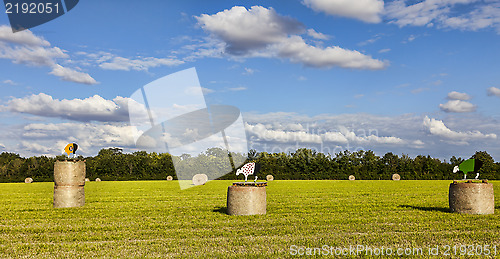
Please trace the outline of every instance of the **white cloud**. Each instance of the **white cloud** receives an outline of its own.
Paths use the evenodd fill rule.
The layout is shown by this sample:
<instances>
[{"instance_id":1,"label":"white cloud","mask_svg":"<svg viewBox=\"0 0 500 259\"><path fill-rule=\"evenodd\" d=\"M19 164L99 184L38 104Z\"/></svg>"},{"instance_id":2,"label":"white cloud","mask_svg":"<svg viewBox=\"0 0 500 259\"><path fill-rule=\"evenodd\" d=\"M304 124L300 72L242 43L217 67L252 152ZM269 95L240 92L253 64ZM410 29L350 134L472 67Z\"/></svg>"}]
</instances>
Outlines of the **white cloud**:
<instances>
[{"instance_id":1,"label":"white cloud","mask_svg":"<svg viewBox=\"0 0 500 259\"><path fill-rule=\"evenodd\" d=\"M305 30L303 25L294 19L277 14L272 7L268 9L260 6L254 6L248 10L244 7L236 6L213 15L203 14L197 18L199 25L217 39L221 40L225 45L224 50L226 54L244 57L268 57L287 58L292 62L314 67L332 67L336 66L344 68L363 69L383 69L389 64L356 51L343 49L337 46L323 47L310 45L300 36Z\"/></svg>"},{"instance_id":2,"label":"white cloud","mask_svg":"<svg viewBox=\"0 0 500 259\"><path fill-rule=\"evenodd\" d=\"M447 102L447 103L439 105L440 109L446 112L456 113L460 113L473 112L476 110L477 106L473 104L466 101L458 100L451 100Z\"/></svg>"},{"instance_id":3,"label":"white cloud","mask_svg":"<svg viewBox=\"0 0 500 259\"><path fill-rule=\"evenodd\" d=\"M62 59L66 59L70 57L60 49L56 47L49 48L40 46L20 45L22 46L11 46L6 44L4 45L0 44L0 58L12 60L11 61L16 64L21 64L35 66L45 66L52 67L55 63L55 59L61 58Z\"/></svg>"},{"instance_id":4,"label":"white cloud","mask_svg":"<svg viewBox=\"0 0 500 259\"><path fill-rule=\"evenodd\" d=\"M288 143L292 142L309 143L314 143L318 144L322 142L321 137L317 135L311 134L306 132L302 132L286 131L267 129L265 125L259 123L255 125L245 124L245 129L251 134L256 136L259 140L275 142Z\"/></svg>"},{"instance_id":5,"label":"white cloud","mask_svg":"<svg viewBox=\"0 0 500 259\"><path fill-rule=\"evenodd\" d=\"M414 94L418 94L422 92L428 91L431 89L426 87L422 87L420 88L419 88L411 90L411 93Z\"/></svg>"},{"instance_id":6,"label":"white cloud","mask_svg":"<svg viewBox=\"0 0 500 259\"><path fill-rule=\"evenodd\" d=\"M32 66L43 66L52 68L51 74L61 77L62 80L87 84L95 84L98 82L89 75L85 73L76 71L72 69L63 67L56 62L57 59L69 60L69 55L64 51L57 47L51 47L49 42L42 38L35 35L30 31L26 30L12 34L10 27L3 25L0 28L0 58L11 60L14 64L22 64Z\"/></svg>"},{"instance_id":7,"label":"white cloud","mask_svg":"<svg viewBox=\"0 0 500 259\"><path fill-rule=\"evenodd\" d=\"M413 41L418 37L414 35L410 35L407 39L406 42L411 42Z\"/></svg>"},{"instance_id":8,"label":"white cloud","mask_svg":"<svg viewBox=\"0 0 500 259\"><path fill-rule=\"evenodd\" d=\"M347 144L349 141L342 133L338 132L326 132L321 135L323 141L326 142L331 142L341 144Z\"/></svg>"},{"instance_id":9,"label":"white cloud","mask_svg":"<svg viewBox=\"0 0 500 259\"><path fill-rule=\"evenodd\" d=\"M410 25L417 26L437 26L441 28L446 28L466 30L471 30L473 31L490 27L495 28L500 34L500 3L493 1L465 0L426 0L407 5L407 0L398 0L387 3L385 13L391 23L395 23L401 27ZM455 13L462 13L456 17Z\"/></svg>"},{"instance_id":10,"label":"white cloud","mask_svg":"<svg viewBox=\"0 0 500 259\"><path fill-rule=\"evenodd\" d=\"M332 67L336 66L344 68L359 69L368 69L375 70L384 68L389 64L386 62L374 59L357 51L348 50L335 46L323 48L309 45L299 36L292 36L278 46L279 56L288 58L295 63L301 63L307 66L316 67Z\"/></svg>"},{"instance_id":11,"label":"white cloud","mask_svg":"<svg viewBox=\"0 0 500 259\"><path fill-rule=\"evenodd\" d=\"M430 118L426 115L423 121L423 125L428 131L432 135L434 135L444 139L452 140L454 144L469 144L470 141L482 140L491 139L497 139L497 135L493 133L489 134L484 134L479 131L470 131L462 132L454 131L448 128L441 120L437 120L433 118Z\"/></svg>"},{"instance_id":12,"label":"white cloud","mask_svg":"<svg viewBox=\"0 0 500 259\"><path fill-rule=\"evenodd\" d=\"M361 145L368 144L403 144L406 142L400 138L391 136L387 137L383 137L372 134L366 135L364 132L359 135L343 126L339 127L338 131L329 131L323 130L315 132L307 132L307 128L300 124L294 123L285 126L278 124L276 130L272 124L267 126L260 123L253 125L247 123L245 127L249 134L256 136L259 141L279 142L284 143L309 143L320 144L328 142L331 142L339 144L348 144L348 143Z\"/></svg>"},{"instance_id":13,"label":"white cloud","mask_svg":"<svg viewBox=\"0 0 500 259\"><path fill-rule=\"evenodd\" d=\"M393 20L391 22L395 23L401 27L409 25L420 26L426 25L430 24L433 20L446 13L449 9L448 5L444 5L444 1L430 1L426 0L421 2L418 2L412 5L406 5L406 0L396 0L387 4L385 12L388 17Z\"/></svg>"},{"instance_id":14,"label":"white cloud","mask_svg":"<svg viewBox=\"0 0 500 259\"><path fill-rule=\"evenodd\" d=\"M184 61L171 58L166 58L144 57L139 57L135 59L130 59L118 56L114 56L109 60L106 59L106 61L99 64L99 67L106 70L119 70L128 71L132 70L141 71L149 71L147 69L162 66L176 66L184 63Z\"/></svg>"},{"instance_id":15,"label":"white cloud","mask_svg":"<svg viewBox=\"0 0 500 259\"><path fill-rule=\"evenodd\" d=\"M202 87L202 90L203 94L209 94L215 92L215 90L207 88Z\"/></svg>"},{"instance_id":16,"label":"white cloud","mask_svg":"<svg viewBox=\"0 0 500 259\"><path fill-rule=\"evenodd\" d=\"M386 53L392 50L389 48L385 48L387 49L382 49L377 52L382 53Z\"/></svg>"},{"instance_id":17,"label":"white cloud","mask_svg":"<svg viewBox=\"0 0 500 259\"><path fill-rule=\"evenodd\" d=\"M227 44L226 49L227 52L234 55L241 55L246 54L250 51L266 47L270 44L282 42L290 34L302 33L304 30L304 25L294 19L277 14L273 8L268 9L261 6L254 6L247 10L244 6L234 6L229 10L225 10L213 15L203 14L196 18L203 29L211 33L221 39Z\"/></svg>"},{"instance_id":18,"label":"white cloud","mask_svg":"<svg viewBox=\"0 0 500 259\"><path fill-rule=\"evenodd\" d=\"M317 32L313 29L308 29L307 31L307 35L308 35L314 38L315 39L322 40L326 40L330 39L330 36L328 35L322 34L324 33Z\"/></svg>"},{"instance_id":19,"label":"white cloud","mask_svg":"<svg viewBox=\"0 0 500 259\"><path fill-rule=\"evenodd\" d=\"M37 95L33 95L23 98L14 98L8 101L6 108L11 112L24 113L46 117L56 117L78 121L129 121L127 104L130 99L118 96L112 100L107 100L97 95L83 99L62 100L54 99L50 96L43 93Z\"/></svg>"},{"instance_id":20,"label":"white cloud","mask_svg":"<svg viewBox=\"0 0 500 259\"><path fill-rule=\"evenodd\" d=\"M228 88L229 91L242 91L247 90L247 88L243 86L239 86L239 87Z\"/></svg>"},{"instance_id":21,"label":"white cloud","mask_svg":"<svg viewBox=\"0 0 500 259\"><path fill-rule=\"evenodd\" d=\"M471 99L470 95L466 94L467 93L462 93L455 91L453 91L449 93L448 92L447 99L452 100L457 100L466 101Z\"/></svg>"},{"instance_id":22,"label":"white cloud","mask_svg":"<svg viewBox=\"0 0 500 259\"><path fill-rule=\"evenodd\" d=\"M25 30L13 33L11 27L4 25L0 26L0 42L5 42L12 43L20 45L37 46L46 46L46 47L50 46L50 43L44 39L40 37L35 36L30 30Z\"/></svg>"},{"instance_id":23,"label":"white cloud","mask_svg":"<svg viewBox=\"0 0 500 259\"><path fill-rule=\"evenodd\" d=\"M500 35L500 3L491 3L493 4L484 5L480 6L476 9L470 12L457 17L449 17L443 18L442 22L442 26L447 27L454 29L466 30L470 30L474 31L490 27L496 28L497 31Z\"/></svg>"},{"instance_id":24,"label":"white cloud","mask_svg":"<svg viewBox=\"0 0 500 259\"><path fill-rule=\"evenodd\" d=\"M353 131L349 131L348 129L344 127L340 127L340 132L347 140L357 144L403 144L406 142L400 138L392 136L386 137L382 137L372 134L373 135L368 135L362 134L364 135L359 136Z\"/></svg>"},{"instance_id":25,"label":"white cloud","mask_svg":"<svg viewBox=\"0 0 500 259\"><path fill-rule=\"evenodd\" d=\"M500 89L495 87L491 87L487 89L487 92L488 96L495 96L500 97Z\"/></svg>"},{"instance_id":26,"label":"white cloud","mask_svg":"<svg viewBox=\"0 0 500 259\"><path fill-rule=\"evenodd\" d=\"M498 119L478 115L452 114L447 115L446 127L442 121L412 114L393 116L382 116L370 114L324 114L311 116L280 112L263 114L243 114L248 136L248 148L269 152L292 152L302 147L315 149L319 152L334 154L344 150L373 150L378 156L390 152L414 156L423 154L448 160L452 155L466 157L478 150L485 150L496 158L500 157L500 150L497 135L500 134ZM50 155L59 155L67 142L77 142L83 155L96 155L99 149L113 146L125 148L126 152L136 151L134 136L140 136L143 132L125 122L104 123L98 122L89 123L85 122L43 123L38 122L25 125L12 125L0 124L0 130L5 133L0 136L0 142L6 146L5 151L18 153L24 156L41 155L33 150L46 151ZM38 144L31 150L21 145L22 141ZM151 146L155 146L155 140L151 138Z\"/></svg>"},{"instance_id":27,"label":"white cloud","mask_svg":"<svg viewBox=\"0 0 500 259\"><path fill-rule=\"evenodd\" d=\"M381 39L381 35L375 35L374 37L359 43L357 44L360 46L364 46L369 44L373 44L374 43L380 39Z\"/></svg>"},{"instance_id":28,"label":"white cloud","mask_svg":"<svg viewBox=\"0 0 500 259\"><path fill-rule=\"evenodd\" d=\"M47 154L52 156L61 154L61 151L68 142L77 142L79 146L79 151L81 154L96 155L98 150L109 147L126 147L135 148L134 134L142 134L142 132L137 132L137 128L126 125L108 125L88 123L48 123L46 124L29 124L23 127L20 132L20 137L23 139L17 147L20 153L31 155Z\"/></svg>"},{"instance_id":29,"label":"white cloud","mask_svg":"<svg viewBox=\"0 0 500 259\"><path fill-rule=\"evenodd\" d=\"M50 154L50 153L52 149L48 147L35 142L21 141L20 146L23 149L30 152L35 153L41 154L43 155Z\"/></svg>"},{"instance_id":30,"label":"white cloud","mask_svg":"<svg viewBox=\"0 0 500 259\"><path fill-rule=\"evenodd\" d=\"M9 79L7 80L5 80L1 83L5 84L14 85L12 86L19 85L17 83Z\"/></svg>"},{"instance_id":31,"label":"white cloud","mask_svg":"<svg viewBox=\"0 0 500 259\"><path fill-rule=\"evenodd\" d=\"M411 144L416 148L424 148L425 144L423 141L419 140L414 140L416 141L412 141Z\"/></svg>"},{"instance_id":32,"label":"white cloud","mask_svg":"<svg viewBox=\"0 0 500 259\"><path fill-rule=\"evenodd\" d=\"M82 72L76 71L72 69L55 64L51 73L50 71L50 74L52 74L56 76L61 77L62 80L67 81L78 83L86 84L90 85L97 84L98 82L88 74Z\"/></svg>"},{"instance_id":33,"label":"white cloud","mask_svg":"<svg viewBox=\"0 0 500 259\"><path fill-rule=\"evenodd\" d=\"M377 23L381 22L381 17L380 17L384 10L384 1L380 0L358 0L354 1L350 0L303 0L303 4L318 12L323 12L332 15L358 19L365 22L372 23Z\"/></svg>"},{"instance_id":34,"label":"white cloud","mask_svg":"<svg viewBox=\"0 0 500 259\"><path fill-rule=\"evenodd\" d=\"M251 75L255 73L255 70L250 68L244 68L245 72L242 74L247 75Z\"/></svg>"},{"instance_id":35,"label":"white cloud","mask_svg":"<svg viewBox=\"0 0 500 259\"><path fill-rule=\"evenodd\" d=\"M482 116L478 114L469 115L465 114L447 114L447 126L470 139L465 140L470 144L457 149L455 143L464 144L463 141L447 138L445 133L440 136L429 133L429 129L423 126L424 116L412 114L405 114L394 116L382 116L371 114L324 114L313 116L309 116L290 113L279 112L275 113L260 114L248 113L243 114L247 124L252 125L262 124L268 130L283 132L298 132L287 128L288 124L301 124L303 129L299 131L321 137L322 143L318 144L310 143L297 143L293 141L287 142L267 141L248 131L250 149L263 150L269 152L293 151L300 147L312 148L321 152L333 154L345 150L372 150L378 155L383 155L388 152L396 154L407 154L414 157L423 154L442 159L448 159L452 156L468 157L478 150L485 150L496 158L500 157L500 144L496 137L500 132L500 124L495 118ZM455 144L448 145L442 142L451 142ZM485 134L477 134L478 131Z\"/></svg>"}]
</instances>

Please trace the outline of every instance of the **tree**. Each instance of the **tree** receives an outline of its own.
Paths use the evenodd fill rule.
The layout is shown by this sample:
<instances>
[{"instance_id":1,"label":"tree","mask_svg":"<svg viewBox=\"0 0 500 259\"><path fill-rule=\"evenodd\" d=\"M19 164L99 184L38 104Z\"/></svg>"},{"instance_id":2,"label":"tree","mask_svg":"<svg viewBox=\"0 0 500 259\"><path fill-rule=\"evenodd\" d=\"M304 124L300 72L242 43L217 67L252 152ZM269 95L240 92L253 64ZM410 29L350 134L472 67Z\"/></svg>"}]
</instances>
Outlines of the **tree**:
<instances>
[{"instance_id":1,"label":"tree","mask_svg":"<svg viewBox=\"0 0 500 259\"><path fill-rule=\"evenodd\" d=\"M471 157L478 160L482 162L482 166L479 170L480 178L487 179L497 179L497 173L496 168L497 168L492 157L485 151L476 151L476 153Z\"/></svg>"}]
</instances>

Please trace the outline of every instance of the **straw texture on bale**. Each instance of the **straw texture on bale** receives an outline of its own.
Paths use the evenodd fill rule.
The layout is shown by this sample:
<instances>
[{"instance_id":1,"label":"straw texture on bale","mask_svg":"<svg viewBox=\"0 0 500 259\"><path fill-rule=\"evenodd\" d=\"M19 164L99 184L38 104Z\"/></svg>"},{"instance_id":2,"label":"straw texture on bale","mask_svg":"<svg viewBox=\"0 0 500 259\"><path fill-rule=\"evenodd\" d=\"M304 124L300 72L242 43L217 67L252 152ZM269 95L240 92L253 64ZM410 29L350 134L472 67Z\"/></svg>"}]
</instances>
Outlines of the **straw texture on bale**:
<instances>
[{"instance_id":1,"label":"straw texture on bale","mask_svg":"<svg viewBox=\"0 0 500 259\"><path fill-rule=\"evenodd\" d=\"M95 180L96 182L100 182L102 180L100 178L96 178Z\"/></svg>"},{"instance_id":2,"label":"straw texture on bale","mask_svg":"<svg viewBox=\"0 0 500 259\"><path fill-rule=\"evenodd\" d=\"M355 176L354 175L350 175L348 179L352 181L356 180L355 179Z\"/></svg>"},{"instance_id":3,"label":"straw texture on bale","mask_svg":"<svg viewBox=\"0 0 500 259\"><path fill-rule=\"evenodd\" d=\"M399 174L393 174L392 176L392 180L397 181L399 181L401 178Z\"/></svg>"},{"instance_id":4,"label":"straw texture on bale","mask_svg":"<svg viewBox=\"0 0 500 259\"><path fill-rule=\"evenodd\" d=\"M85 162L83 161L57 161L54 165L54 181L56 185L61 186L66 186L85 185L85 173L86 175Z\"/></svg>"},{"instance_id":5,"label":"straw texture on bale","mask_svg":"<svg viewBox=\"0 0 500 259\"><path fill-rule=\"evenodd\" d=\"M167 176L167 181L172 181L173 179L173 177L171 176Z\"/></svg>"},{"instance_id":6,"label":"straw texture on bale","mask_svg":"<svg viewBox=\"0 0 500 259\"><path fill-rule=\"evenodd\" d=\"M227 215L251 215L266 214L267 203L266 198L266 186L238 186L234 185L228 187L227 198Z\"/></svg>"},{"instance_id":7,"label":"straw texture on bale","mask_svg":"<svg viewBox=\"0 0 500 259\"><path fill-rule=\"evenodd\" d=\"M33 181L33 179L29 177L27 178L26 178L24 182L27 183L32 183Z\"/></svg>"},{"instance_id":8,"label":"straw texture on bale","mask_svg":"<svg viewBox=\"0 0 500 259\"><path fill-rule=\"evenodd\" d=\"M89 182L91 180L89 178L85 178L85 182Z\"/></svg>"},{"instance_id":9,"label":"straw texture on bale","mask_svg":"<svg viewBox=\"0 0 500 259\"><path fill-rule=\"evenodd\" d=\"M85 202L84 186L54 186L54 208L60 208L79 207L84 206Z\"/></svg>"},{"instance_id":10,"label":"straw texture on bale","mask_svg":"<svg viewBox=\"0 0 500 259\"><path fill-rule=\"evenodd\" d=\"M84 190L86 169L84 161L57 161L54 165L54 197L53 204L54 208L80 207L85 205L85 197Z\"/></svg>"},{"instance_id":11,"label":"straw texture on bale","mask_svg":"<svg viewBox=\"0 0 500 259\"><path fill-rule=\"evenodd\" d=\"M478 215L485 214L494 214L495 207L494 200L494 191L493 184L489 183L472 183L464 182L462 183L451 183L449 187L449 203L450 211L453 212L467 214L474 214Z\"/></svg>"},{"instance_id":12,"label":"straw texture on bale","mask_svg":"<svg viewBox=\"0 0 500 259\"><path fill-rule=\"evenodd\" d=\"M192 181L194 185L204 185L208 180L208 176L205 174L197 174L193 176Z\"/></svg>"},{"instance_id":13,"label":"straw texture on bale","mask_svg":"<svg viewBox=\"0 0 500 259\"><path fill-rule=\"evenodd\" d=\"M274 179L273 175L267 175L266 178L267 181L273 181Z\"/></svg>"}]
</instances>

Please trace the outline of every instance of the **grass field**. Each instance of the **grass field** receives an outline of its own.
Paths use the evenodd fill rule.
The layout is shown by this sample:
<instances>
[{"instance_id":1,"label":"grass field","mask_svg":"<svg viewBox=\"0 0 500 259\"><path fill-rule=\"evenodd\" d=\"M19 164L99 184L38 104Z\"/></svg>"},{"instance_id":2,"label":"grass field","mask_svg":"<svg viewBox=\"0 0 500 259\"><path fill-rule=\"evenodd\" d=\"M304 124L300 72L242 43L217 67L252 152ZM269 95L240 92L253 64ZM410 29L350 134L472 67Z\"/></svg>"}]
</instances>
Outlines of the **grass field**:
<instances>
[{"instance_id":1,"label":"grass field","mask_svg":"<svg viewBox=\"0 0 500 259\"><path fill-rule=\"evenodd\" d=\"M212 181L203 186L198 186L181 191L175 181L141 181L137 182L87 182L85 187L86 203L82 208L52 209L53 183L11 184L0 184L0 258L21 257L127 257L199 257L212 258L241 257L246 258L295 257L291 254L313 252L305 248L321 248L325 250L316 249L315 254L353 251L353 247L366 249L360 255L370 254L368 248L375 254L378 248L380 253L388 253L390 247L393 257L397 257L397 251L422 250L425 257L429 257L429 248L438 248L441 257L446 250L451 254L470 253L473 244L478 254L480 248L490 249L490 257L500 257L500 198L496 199L496 210L494 215L467 215L448 213L448 186L450 181L272 181L267 188L267 215L251 216L229 216L225 214L227 188L233 181ZM497 196L500 192L500 182L493 182Z\"/></svg>"}]
</instances>

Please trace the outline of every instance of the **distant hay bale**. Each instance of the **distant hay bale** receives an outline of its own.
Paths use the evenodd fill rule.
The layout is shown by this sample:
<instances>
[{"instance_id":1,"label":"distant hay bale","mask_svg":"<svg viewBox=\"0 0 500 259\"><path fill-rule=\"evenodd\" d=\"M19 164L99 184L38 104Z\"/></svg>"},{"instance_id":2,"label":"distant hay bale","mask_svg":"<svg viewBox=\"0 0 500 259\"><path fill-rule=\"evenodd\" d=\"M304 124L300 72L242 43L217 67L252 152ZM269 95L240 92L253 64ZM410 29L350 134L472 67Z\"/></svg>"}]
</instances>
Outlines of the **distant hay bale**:
<instances>
[{"instance_id":1,"label":"distant hay bale","mask_svg":"<svg viewBox=\"0 0 500 259\"><path fill-rule=\"evenodd\" d=\"M167 176L167 181L172 181L173 179L173 177L171 176Z\"/></svg>"},{"instance_id":2,"label":"distant hay bale","mask_svg":"<svg viewBox=\"0 0 500 259\"><path fill-rule=\"evenodd\" d=\"M100 178L96 178L95 180L96 182L100 182L102 180Z\"/></svg>"},{"instance_id":3,"label":"distant hay bale","mask_svg":"<svg viewBox=\"0 0 500 259\"><path fill-rule=\"evenodd\" d=\"M87 182L91 180L89 178L85 178L85 182Z\"/></svg>"},{"instance_id":4,"label":"distant hay bale","mask_svg":"<svg viewBox=\"0 0 500 259\"><path fill-rule=\"evenodd\" d=\"M208 180L208 176L205 174L197 174L193 176L192 181L194 185L204 185Z\"/></svg>"},{"instance_id":5,"label":"distant hay bale","mask_svg":"<svg viewBox=\"0 0 500 259\"><path fill-rule=\"evenodd\" d=\"M396 173L397 174L393 174L392 176L392 180L397 181L398 181L402 178L401 177L400 175Z\"/></svg>"},{"instance_id":6,"label":"distant hay bale","mask_svg":"<svg viewBox=\"0 0 500 259\"><path fill-rule=\"evenodd\" d=\"M26 178L24 182L27 183L32 183L33 181L33 179L29 177L27 178Z\"/></svg>"},{"instance_id":7,"label":"distant hay bale","mask_svg":"<svg viewBox=\"0 0 500 259\"><path fill-rule=\"evenodd\" d=\"M273 181L274 179L273 175L267 175L266 178L267 181Z\"/></svg>"},{"instance_id":8,"label":"distant hay bale","mask_svg":"<svg viewBox=\"0 0 500 259\"><path fill-rule=\"evenodd\" d=\"M354 181L355 180L355 176L354 175L350 175L348 178L349 180Z\"/></svg>"}]
</instances>

